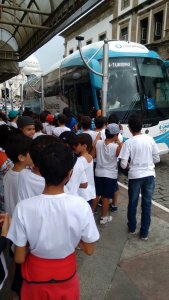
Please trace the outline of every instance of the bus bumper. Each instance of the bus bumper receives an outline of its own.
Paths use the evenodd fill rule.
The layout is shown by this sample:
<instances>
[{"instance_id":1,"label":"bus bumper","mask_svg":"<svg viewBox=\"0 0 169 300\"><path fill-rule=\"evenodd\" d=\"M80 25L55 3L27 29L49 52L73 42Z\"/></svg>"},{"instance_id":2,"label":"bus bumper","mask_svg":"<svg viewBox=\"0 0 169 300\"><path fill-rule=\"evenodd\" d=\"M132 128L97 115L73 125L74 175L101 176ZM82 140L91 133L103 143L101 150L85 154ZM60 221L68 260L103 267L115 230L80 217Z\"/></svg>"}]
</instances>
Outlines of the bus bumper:
<instances>
[{"instance_id":1,"label":"bus bumper","mask_svg":"<svg viewBox=\"0 0 169 300\"><path fill-rule=\"evenodd\" d=\"M168 154L169 153L169 149L166 143L157 143L158 149L159 147L159 152L160 156L166 154Z\"/></svg>"}]
</instances>

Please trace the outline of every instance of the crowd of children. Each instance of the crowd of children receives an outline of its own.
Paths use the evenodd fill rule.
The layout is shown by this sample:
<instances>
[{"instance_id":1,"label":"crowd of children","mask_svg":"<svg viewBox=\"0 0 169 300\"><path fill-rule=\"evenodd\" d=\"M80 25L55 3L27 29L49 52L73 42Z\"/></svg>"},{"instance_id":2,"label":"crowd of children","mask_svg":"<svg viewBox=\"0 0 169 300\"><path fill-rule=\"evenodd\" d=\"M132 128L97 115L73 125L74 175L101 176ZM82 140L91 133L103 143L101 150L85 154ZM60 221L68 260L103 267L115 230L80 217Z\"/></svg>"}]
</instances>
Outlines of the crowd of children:
<instances>
[{"instance_id":1,"label":"crowd of children","mask_svg":"<svg viewBox=\"0 0 169 300\"><path fill-rule=\"evenodd\" d=\"M5 210L8 215L12 217L12 221L7 236L15 246L14 255L15 262L22 265L22 275L23 281L21 290L17 291L19 298L23 300L32 299L55 299L56 292L59 299L79 299L79 285L76 271L75 248L80 247L86 254L91 255L94 250L94 244L99 238L99 233L94 218L99 198L102 197L101 216L99 222L102 226L113 219L109 212L109 205L113 201L112 211L117 210L118 187L117 180L118 175L117 160L122 144L121 128L116 117L110 116L108 121L103 116L97 116L94 120L93 126L89 116L82 116L79 125L67 107L62 114L53 115L48 112L43 112L40 116L26 115L20 116L12 111L8 115L10 123L2 120L0 127L0 137L3 136L3 143L0 147L0 174L1 210ZM6 218L2 215L0 222L5 222Z\"/></svg>"}]
</instances>

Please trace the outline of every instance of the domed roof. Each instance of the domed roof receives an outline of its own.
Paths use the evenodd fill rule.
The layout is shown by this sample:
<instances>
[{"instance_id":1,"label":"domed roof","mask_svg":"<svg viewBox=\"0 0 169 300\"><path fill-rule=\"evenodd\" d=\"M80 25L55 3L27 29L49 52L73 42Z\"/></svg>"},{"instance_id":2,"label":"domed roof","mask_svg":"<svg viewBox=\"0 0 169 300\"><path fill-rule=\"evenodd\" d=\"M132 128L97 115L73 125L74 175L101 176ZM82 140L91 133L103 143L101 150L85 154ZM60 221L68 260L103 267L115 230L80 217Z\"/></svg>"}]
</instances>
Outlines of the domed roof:
<instances>
[{"instance_id":1,"label":"domed roof","mask_svg":"<svg viewBox=\"0 0 169 300\"><path fill-rule=\"evenodd\" d=\"M30 66L35 66L35 65L39 66L39 62L35 55L31 54L33 55L31 55L24 61L25 65Z\"/></svg>"},{"instance_id":2,"label":"domed roof","mask_svg":"<svg viewBox=\"0 0 169 300\"><path fill-rule=\"evenodd\" d=\"M27 59L23 61L21 65L22 65L23 69L22 70L24 74L28 76L32 74L39 75L41 75L42 72L41 71L40 65L38 60L33 53L32 55L27 58Z\"/></svg>"}]
</instances>

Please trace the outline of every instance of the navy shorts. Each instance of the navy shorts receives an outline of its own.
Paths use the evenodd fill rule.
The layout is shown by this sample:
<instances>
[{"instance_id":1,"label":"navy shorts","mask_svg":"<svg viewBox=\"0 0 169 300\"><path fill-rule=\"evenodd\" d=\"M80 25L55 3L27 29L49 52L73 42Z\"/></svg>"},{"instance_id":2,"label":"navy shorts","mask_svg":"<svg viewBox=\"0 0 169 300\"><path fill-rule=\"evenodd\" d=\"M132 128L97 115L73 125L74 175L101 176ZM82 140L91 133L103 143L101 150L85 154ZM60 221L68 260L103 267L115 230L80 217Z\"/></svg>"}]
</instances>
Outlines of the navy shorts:
<instances>
[{"instance_id":1,"label":"navy shorts","mask_svg":"<svg viewBox=\"0 0 169 300\"><path fill-rule=\"evenodd\" d=\"M101 196L107 198L112 198L114 197L114 193L119 190L118 186L117 179L115 179L104 177L97 177L96 175L95 179L96 193L97 196Z\"/></svg>"}]
</instances>

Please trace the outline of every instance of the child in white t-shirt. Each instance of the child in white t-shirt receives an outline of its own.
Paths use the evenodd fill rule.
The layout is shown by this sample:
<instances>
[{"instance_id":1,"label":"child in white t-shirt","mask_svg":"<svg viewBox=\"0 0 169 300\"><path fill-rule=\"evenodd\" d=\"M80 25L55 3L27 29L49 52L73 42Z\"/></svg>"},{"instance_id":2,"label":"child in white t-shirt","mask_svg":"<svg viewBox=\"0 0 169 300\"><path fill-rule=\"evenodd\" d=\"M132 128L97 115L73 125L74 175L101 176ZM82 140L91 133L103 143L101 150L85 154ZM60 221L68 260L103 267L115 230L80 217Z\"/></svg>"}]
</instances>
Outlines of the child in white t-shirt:
<instances>
[{"instance_id":1,"label":"child in white t-shirt","mask_svg":"<svg viewBox=\"0 0 169 300\"><path fill-rule=\"evenodd\" d=\"M105 140L106 138L105 134L105 130L107 123L107 118L102 116L97 116L99 117L96 117L94 121L95 125L95 132L100 133L101 140Z\"/></svg>"},{"instance_id":2,"label":"child in white t-shirt","mask_svg":"<svg viewBox=\"0 0 169 300\"><path fill-rule=\"evenodd\" d=\"M45 188L43 194L25 200L18 203L15 209L11 225L9 229L7 237L15 243L15 262L22 264L22 275L24 279L21 292L21 298L26 300L31 299L54 299L57 294L57 299L69 299L71 294L71 299L80 300L78 279L76 271L76 262L75 249L78 245L86 254L91 255L94 251L95 241L99 240L99 235L90 206L83 198L66 194L64 192L64 184L68 181L71 174L74 162L72 150L61 142L47 146L42 152L39 169L41 174L45 179Z\"/></svg>"},{"instance_id":3,"label":"child in white t-shirt","mask_svg":"<svg viewBox=\"0 0 169 300\"><path fill-rule=\"evenodd\" d=\"M18 183L18 202L25 199L38 195L42 194L43 191L45 186L45 181L43 177L41 175L39 170L39 166L40 156L42 151L46 146L57 142L58 139L56 137L48 135L42 135L33 140L33 141L30 148L30 156L32 160L33 164L33 165L30 171L30 169L26 169L22 170L19 174Z\"/></svg>"},{"instance_id":4,"label":"child in white t-shirt","mask_svg":"<svg viewBox=\"0 0 169 300\"><path fill-rule=\"evenodd\" d=\"M64 191L69 194L74 195L78 195L79 188L81 190L86 189L88 184L84 166L81 160L82 159L77 158L75 154L74 155L76 161L73 167L73 170L71 176L69 180L66 184L64 188ZM64 143L64 144L68 146L74 151L78 143L77 135L72 131L64 131L59 137Z\"/></svg>"},{"instance_id":5,"label":"child in white t-shirt","mask_svg":"<svg viewBox=\"0 0 169 300\"><path fill-rule=\"evenodd\" d=\"M50 114L48 114L46 119L48 123L45 128L45 133L48 135L52 135L54 127L53 125L54 119L54 115Z\"/></svg>"},{"instance_id":6,"label":"child in white t-shirt","mask_svg":"<svg viewBox=\"0 0 169 300\"><path fill-rule=\"evenodd\" d=\"M11 160L14 164L13 168L7 171L7 172L4 177L3 181L4 187L4 194L5 210L11 217L12 215L15 207L18 201L18 181L19 173L28 166L32 166L32 161L30 157L29 152L32 141L32 139L22 134L17 134L9 137L5 150L7 155Z\"/></svg>"},{"instance_id":7,"label":"child in white t-shirt","mask_svg":"<svg viewBox=\"0 0 169 300\"><path fill-rule=\"evenodd\" d=\"M70 131L70 128L66 127L66 125L65 125L67 120L66 116L63 114L59 114L57 117L57 119L58 127L54 127L53 131L53 135L57 136L58 138L60 135L60 134L66 131Z\"/></svg>"},{"instance_id":8,"label":"child in white t-shirt","mask_svg":"<svg viewBox=\"0 0 169 300\"><path fill-rule=\"evenodd\" d=\"M92 198L93 200L96 196L94 179L93 162L93 157L89 154L91 150L92 146L92 139L90 135L86 133L82 133L77 136L78 145L75 148L76 153L81 156L79 158L83 164L85 171L85 172L87 179L88 185L86 189L79 189L78 194L84 198L91 206L92 202Z\"/></svg>"},{"instance_id":9,"label":"child in white t-shirt","mask_svg":"<svg viewBox=\"0 0 169 300\"><path fill-rule=\"evenodd\" d=\"M117 176L118 176L117 161L117 157L119 154L121 148L121 144L118 140L118 135L120 130L118 125L114 123L108 125L105 131L106 137L106 141L97 141L96 148L96 164L95 175L96 193L97 197L93 202L93 211L95 211L97 206L99 196L102 196L103 201L101 211L101 215L100 224L105 224L108 222L112 221L112 217L107 215L109 204L109 198L113 199L114 193L118 191Z\"/></svg>"},{"instance_id":10,"label":"child in white t-shirt","mask_svg":"<svg viewBox=\"0 0 169 300\"><path fill-rule=\"evenodd\" d=\"M33 136L33 139L37 138L39 136L43 135L43 131L42 133L43 129L43 125L40 120L36 120L34 121L35 127L35 132Z\"/></svg>"},{"instance_id":11,"label":"child in white t-shirt","mask_svg":"<svg viewBox=\"0 0 169 300\"><path fill-rule=\"evenodd\" d=\"M96 139L98 135L98 132L94 131L90 129L91 127L91 118L88 116L82 116L81 120L80 124L81 123L82 130L84 130L81 132L89 134L91 136L92 140L93 144Z\"/></svg>"},{"instance_id":12,"label":"child in white t-shirt","mask_svg":"<svg viewBox=\"0 0 169 300\"><path fill-rule=\"evenodd\" d=\"M120 130L119 135L118 133L118 138L119 142L123 143L123 135L122 137L123 132L123 128L121 124L120 123L118 116L116 114L112 113L109 117L108 120L108 124L110 124L114 123L118 125ZM118 198L119 194L117 190L114 194L114 196L110 204L109 205L110 209L112 212L116 212L118 209ZM118 161L118 158L117 159Z\"/></svg>"}]
</instances>

